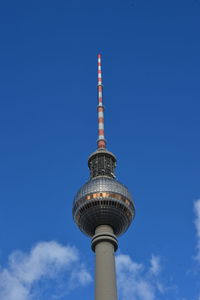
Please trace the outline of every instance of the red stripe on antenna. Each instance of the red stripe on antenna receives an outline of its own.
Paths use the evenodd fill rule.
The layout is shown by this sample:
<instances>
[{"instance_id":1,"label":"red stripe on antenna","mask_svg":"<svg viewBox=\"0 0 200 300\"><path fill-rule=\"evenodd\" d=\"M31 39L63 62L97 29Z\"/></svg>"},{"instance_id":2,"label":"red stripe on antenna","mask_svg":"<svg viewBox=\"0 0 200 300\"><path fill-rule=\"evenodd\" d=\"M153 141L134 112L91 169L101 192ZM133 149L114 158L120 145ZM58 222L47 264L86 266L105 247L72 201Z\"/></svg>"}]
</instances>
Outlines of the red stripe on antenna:
<instances>
[{"instance_id":1,"label":"red stripe on antenna","mask_svg":"<svg viewBox=\"0 0 200 300\"><path fill-rule=\"evenodd\" d=\"M98 54L98 91L98 142L97 140L98 149L102 148L105 149L106 147L106 142L104 134L104 108L102 102L102 92L103 88L102 83L102 79L101 62L101 54Z\"/></svg>"}]
</instances>

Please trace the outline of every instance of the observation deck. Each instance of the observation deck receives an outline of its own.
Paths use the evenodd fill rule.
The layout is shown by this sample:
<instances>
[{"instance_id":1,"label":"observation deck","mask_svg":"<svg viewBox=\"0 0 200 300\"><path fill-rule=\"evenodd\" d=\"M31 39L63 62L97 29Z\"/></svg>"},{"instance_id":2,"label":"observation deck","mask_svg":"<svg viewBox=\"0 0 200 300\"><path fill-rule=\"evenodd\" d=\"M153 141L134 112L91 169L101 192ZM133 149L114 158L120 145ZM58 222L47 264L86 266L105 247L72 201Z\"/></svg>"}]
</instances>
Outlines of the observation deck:
<instances>
[{"instance_id":1,"label":"observation deck","mask_svg":"<svg viewBox=\"0 0 200 300\"><path fill-rule=\"evenodd\" d=\"M116 159L114 155L106 150L98 150L89 157L88 164L90 168L91 179L80 188L75 197L73 207L73 216L76 223L82 232L92 237L95 233L95 229L100 225L108 225L112 227L115 235L118 236L126 231L131 223L135 214L135 210L132 197L127 188L127 187L115 179L114 170L116 163Z\"/></svg>"}]
</instances>

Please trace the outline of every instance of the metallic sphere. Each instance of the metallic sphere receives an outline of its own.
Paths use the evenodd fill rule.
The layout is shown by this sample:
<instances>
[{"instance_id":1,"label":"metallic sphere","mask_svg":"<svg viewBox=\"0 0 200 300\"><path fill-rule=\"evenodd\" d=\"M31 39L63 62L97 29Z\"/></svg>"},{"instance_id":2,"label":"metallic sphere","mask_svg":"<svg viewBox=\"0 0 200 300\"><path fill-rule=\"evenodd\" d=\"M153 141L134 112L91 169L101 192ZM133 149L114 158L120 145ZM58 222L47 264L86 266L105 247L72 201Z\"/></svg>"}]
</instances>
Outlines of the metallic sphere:
<instances>
[{"instance_id":1,"label":"metallic sphere","mask_svg":"<svg viewBox=\"0 0 200 300\"><path fill-rule=\"evenodd\" d=\"M131 222L134 217L135 211L133 201L131 195L128 190L127 187L122 184L116 180L110 177L106 176L99 176L89 180L87 183L82 186L76 195L74 200L73 211L73 216L76 223L79 227L81 231L90 236L94 235L96 227L100 225L110 225L113 229L115 235L118 236L126 231L131 223Z\"/></svg>"}]
</instances>

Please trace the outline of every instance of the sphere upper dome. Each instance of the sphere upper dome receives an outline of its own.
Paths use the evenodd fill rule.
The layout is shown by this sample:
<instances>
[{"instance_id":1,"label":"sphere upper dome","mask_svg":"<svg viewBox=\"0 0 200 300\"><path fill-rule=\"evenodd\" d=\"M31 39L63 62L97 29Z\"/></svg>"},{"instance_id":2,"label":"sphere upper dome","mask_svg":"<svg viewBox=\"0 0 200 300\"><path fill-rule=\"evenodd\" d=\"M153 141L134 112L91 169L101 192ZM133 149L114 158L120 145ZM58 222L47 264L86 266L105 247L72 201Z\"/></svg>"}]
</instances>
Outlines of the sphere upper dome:
<instances>
[{"instance_id":1,"label":"sphere upper dome","mask_svg":"<svg viewBox=\"0 0 200 300\"><path fill-rule=\"evenodd\" d=\"M121 234L126 231L130 224L134 216L135 212L134 206L131 194L129 192L126 186L125 186L116 180L110 177L106 176L99 176L91 179L79 189L74 199L73 212L73 216L75 221L81 230L89 236L93 236L95 231L96 227L100 225L109 225L113 228L114 232L117 236Z\"/></svg>"}]
</instances>

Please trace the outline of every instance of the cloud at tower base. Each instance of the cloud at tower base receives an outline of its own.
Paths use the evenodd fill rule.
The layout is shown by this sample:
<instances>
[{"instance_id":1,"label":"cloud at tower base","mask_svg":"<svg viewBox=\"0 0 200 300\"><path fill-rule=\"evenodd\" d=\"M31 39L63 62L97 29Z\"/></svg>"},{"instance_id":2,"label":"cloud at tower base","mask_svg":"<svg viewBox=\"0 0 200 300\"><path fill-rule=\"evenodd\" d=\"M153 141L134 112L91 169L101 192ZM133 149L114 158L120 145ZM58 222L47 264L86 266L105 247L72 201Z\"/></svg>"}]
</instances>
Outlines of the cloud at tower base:
<instances>
[{"instance_id":1,"label":"cloud at tower base","mask_svg":"<svg viewBox=\"0 0 200 300\"><path fill-rule=\"evenodd\" d=\"M66 294L73 289L81 286L85 286L92 281L92 279L84 264L81 262L78 250L74 247L68 246L64 246L55 241L48 242L41 242L35 245L29 253L25 253L21 251L15 251L9 256L8 267L0 269L0 300L34 300L42 299L42 294L48 295L48 299L53 299L59 295L60 296Z\"/></svg>"},{"instance_id":2,"label":"cloud at tower base","mask_svg":"<svg viewBox=\"0 0 200 300\"><path fill-rule=\"evenodd\" d=\"M194 202L194 207L195 219L194 221L196 229L197 237L197 253L196 258L200 263L200 199Z\"/></svg>"},{"instance_id":3,"label":"cloud at tower base","mask_svg":"<svg viewBox=\"0 0 200 300\"><path fill-rule=\"evenodd\" d=\"M116 260L117 276L119 291L120 299L125 300L125 299L134 300L153 300L157 299L157 294L163 294L165 291L165 289L158 276L159 276L161 270L160 257L152 255L150 261L149 268L147 268L142 264L133 261L129 255L119 254L121 255L116 256Z\"/></svg>"}]
</instances>

